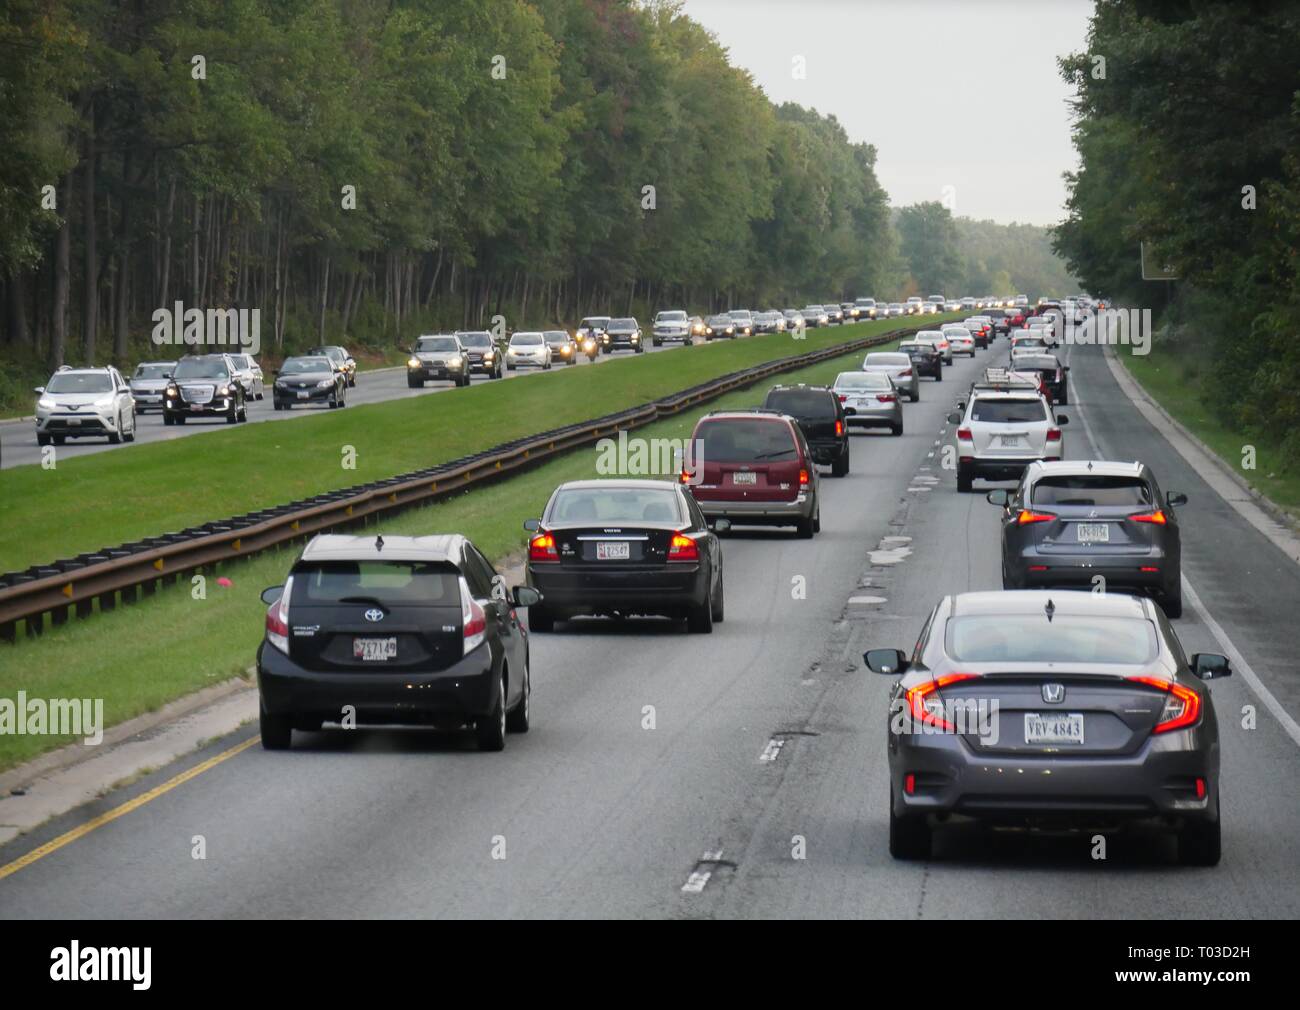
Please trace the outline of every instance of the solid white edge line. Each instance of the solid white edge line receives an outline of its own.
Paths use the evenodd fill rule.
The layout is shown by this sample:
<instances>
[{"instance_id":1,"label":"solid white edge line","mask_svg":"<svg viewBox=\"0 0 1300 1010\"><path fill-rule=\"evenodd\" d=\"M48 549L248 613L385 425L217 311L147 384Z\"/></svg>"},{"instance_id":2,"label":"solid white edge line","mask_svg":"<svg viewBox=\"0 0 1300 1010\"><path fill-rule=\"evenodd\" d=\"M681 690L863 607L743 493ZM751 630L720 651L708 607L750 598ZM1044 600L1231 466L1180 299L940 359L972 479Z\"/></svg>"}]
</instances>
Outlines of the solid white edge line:
<instances>
[{"instance_id":1,"label":"solid white edge line","mask_svg":"<svg viewBox=\"0 0 1300 1010\"><path fill-rule=\"evenodd\" d=\"M1279 722L1283 729L1296 745L1300 747L1300 726L1261 680L1230 638L1226 631L1209 612L1187 577L1184 573L1181 577L1182 590L1196 612L1247 684ZM1100 447L1083 410L1078 403L1070 405L1083 425L1085 434L1093 450L1100 455ZM1184 456L1185 461L1195 469L1197 465ZM1072 346L1066 360L1072 357Z\"/></svg>"}]
</instances>

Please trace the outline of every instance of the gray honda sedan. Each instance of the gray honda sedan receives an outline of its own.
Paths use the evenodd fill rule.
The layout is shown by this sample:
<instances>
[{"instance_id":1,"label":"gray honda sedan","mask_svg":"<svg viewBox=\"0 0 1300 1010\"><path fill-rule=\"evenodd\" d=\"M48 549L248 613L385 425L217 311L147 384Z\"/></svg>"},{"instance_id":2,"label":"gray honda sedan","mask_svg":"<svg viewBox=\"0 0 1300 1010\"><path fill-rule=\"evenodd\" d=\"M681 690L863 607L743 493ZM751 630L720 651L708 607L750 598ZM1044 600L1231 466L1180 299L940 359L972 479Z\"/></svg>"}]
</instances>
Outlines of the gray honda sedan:
<instances>
[{"instance_id":1,"label":"gray honda sedan","mask_svg":"<svg viewBox=\"0 0 1300 1010\"><path fill-rule=\"evenodd\" d=\"M1219 736L1208 681L1231 675L1228 658L1214 653L1186 655L1164 613L1148 599L1118 594L1026 590L968 593L944 597L932 611L911 654L895 649L871 649L863 657L870 670L897 678L892 687L887 730L890 779L889 841L891 854L898 859L929 859L935 826L956 819L1016 827L1104 829L1132 822L1149 822L1176 833L1180 863L1213 866L1220 859Z\"/></svg>"}]
</instances>

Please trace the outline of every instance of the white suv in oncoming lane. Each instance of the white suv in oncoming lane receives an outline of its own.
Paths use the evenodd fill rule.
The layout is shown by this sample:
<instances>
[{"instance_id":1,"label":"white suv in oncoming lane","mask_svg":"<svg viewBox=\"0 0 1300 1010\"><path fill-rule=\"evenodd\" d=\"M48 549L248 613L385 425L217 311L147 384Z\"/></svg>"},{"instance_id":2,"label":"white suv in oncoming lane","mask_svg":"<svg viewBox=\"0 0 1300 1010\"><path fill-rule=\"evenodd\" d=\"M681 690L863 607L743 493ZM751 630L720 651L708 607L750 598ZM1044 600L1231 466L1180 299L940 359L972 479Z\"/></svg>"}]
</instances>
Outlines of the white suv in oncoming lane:
<instances>
[{"instance_id":1,"label":"white suv in oncoming lane","mask_svg":"<svg viewBox=\"0 0 1300 1010\"><path fill-rule=\"evenodd\" d=\"M1002 380L991 378L973 385L967 402L949 416L949 422L959 425L956 432L958 492L971 492L974 479L995 480L1019 480L1027 466L1034 461L1052 461L1064 458L1065 450L1061 427L1069 423L1066 415L1053 416L1049 404L1033 384L1012 373L1006 373Z\"/></svg>"},{"instance_id":2,"label":"white suv in oncoming lane","mask_svg":"<svg viewBox=\"0 0 1300 1010\"><path fill-rule=\"evenodd\" d=\"M36 438L39 446L62 445L67 438L106 437L111 444L134 441L136 430L135 404L128 384L115 367L74 369L63 365L50 379L47 385L34 390L39 396L36 411Z\"/></svg>"}]
</instances>

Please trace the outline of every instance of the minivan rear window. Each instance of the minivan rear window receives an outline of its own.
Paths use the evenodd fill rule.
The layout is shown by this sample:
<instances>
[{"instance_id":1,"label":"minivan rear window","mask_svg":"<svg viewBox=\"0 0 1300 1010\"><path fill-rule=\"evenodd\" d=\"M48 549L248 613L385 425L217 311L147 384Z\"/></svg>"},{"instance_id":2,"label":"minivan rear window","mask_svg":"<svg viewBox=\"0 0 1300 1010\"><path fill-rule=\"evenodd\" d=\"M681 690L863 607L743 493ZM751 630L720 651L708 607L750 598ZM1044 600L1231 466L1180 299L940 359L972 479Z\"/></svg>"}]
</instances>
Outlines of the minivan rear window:
<instances>
[{"instance_id":1,"label":"minivan rear window","mask_svg":"<svg viewBox=\"0 0 1300 1010\"><path fill-rule=\"evenodd\" d=\"M703 421L697 430L696 438L703 440L702 458L706 464L725 462L773 462L790 461L798 458L798 448L787 422L776 419L735 419Z\"/></svg>"},{"instance_id":2,"label":"minivan rear window","mask_svg":"<svg viewBox=\"0 0 1300 1010\"><path fill-rule=\"evenodd\" d=\"M833 419L836 415L834 395L828 391L818 390L782 390L769 392L764 404L766 408L778 410L797 418Z\"/></svg>"},{"instance_id":3,"label":"minivan rear window","mask_svg":"<svg viewBox=\"0 0 1300 1010\"><path fill-rule=\"evenodd\" d=\"M1152 504L1151 490L1145 481L1137 478L1106 476L1079 475L1075 476L1056 476L1044 478L1035 484L1031 493L1033 505L1115 506L1122 507L1145 507Z\"/></svg>"},{"instance_id":4,"label":"minivan rear window","mask_svg":"<svg viewBox=\"0 0 1300 1010\"><path fill-rule=\"evenodd\" d=\"M384 605L460 605L458 570L449 563L395 560L324 561L303 563L294 569L291 605L368 604L376 601Z\"/></svg>"}]
</instances>

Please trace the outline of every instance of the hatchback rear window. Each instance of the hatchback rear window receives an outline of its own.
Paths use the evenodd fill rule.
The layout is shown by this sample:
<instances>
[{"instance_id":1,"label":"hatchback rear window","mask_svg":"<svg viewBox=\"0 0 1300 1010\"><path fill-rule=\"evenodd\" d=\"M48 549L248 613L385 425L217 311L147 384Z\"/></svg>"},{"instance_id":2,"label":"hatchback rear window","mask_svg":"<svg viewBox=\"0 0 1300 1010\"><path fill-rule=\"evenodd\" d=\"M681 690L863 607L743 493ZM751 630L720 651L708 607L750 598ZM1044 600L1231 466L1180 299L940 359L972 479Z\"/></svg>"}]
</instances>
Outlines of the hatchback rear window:
<instances>
[{"instance_id":1,"label":"hatchback rear window","mask_svg":"<svg viewBox=\"0 0 1300 1010\"><path fill-rule=\"evenodd\" d=\"M1145 481L1135 478L1080 475L1076 476L1056 476L1041 479L1032 489L1032 502L1036 505L1057 505L1143 507L1151 505L1153 501L1151 489Z\"/></svg>"},{"instance_id":2,"label":"hatchback rear window","mask_svg":"<svg viewBox=\"0 0 1300 1010\"><path fill-rule=\"evenodd\" d=\"M309 562L294 568L291 604L320 605L352 603L394 605L459 605L458 569L447 563L394 560L390 561L360 560Z\"/></svg>"},{"instance_id":3,"label":"hatchback rear window","mask_svg":"<svg viewBox=\"0 0 1300 1010\"><path fill-rule=\"evenodd\" d=\"M1086 617L1057 615L1049 622L1045 615L966 615L950 619L947 625L947 651L955 660L977 663L1018 662L1143 664L1156 659L1158 648L1154 627L1145 619L1111 617Z\"/></svg>"},{"instance_id":4,"label":"hatchback rear window","mask_svg":"<svg viewBox=\"0 0 1300 1010\"><path fill-rule=\"evenodd\" d=\"M976 399L971 412L971 420L978 422L1003 423L1029 423L1042 422L1048 419L1045 406L1041 399Z\"/></svg>"},{"instance_id":5,"label":"hatchback rear window","mask_svg":"<svg viewBox=\"0 0 1300 1010\"><path fill-rule=\"evenodd\" d=\"M770 391L763 405L770 409L779 410L797 418L821 418L828 419L836 417L835 398L829 391L815 390Z\"/></svg>"},{"instance_id":6,"label":"hatchback rear window","mask_svg":"<svg viewBox=\"0 0 1300 1010\"><path fill-rule=\"evenodd\" d=\"M726 419L701 422L695 437L703 440L702 457L706 463L731 462L777 462L795 460L798 455L798 448L787 422L775 419Z\"/></svg>"}]
</instances>

